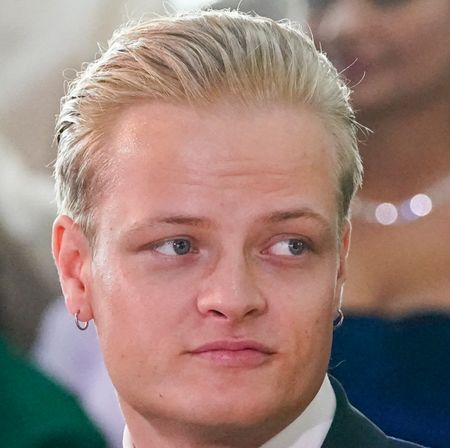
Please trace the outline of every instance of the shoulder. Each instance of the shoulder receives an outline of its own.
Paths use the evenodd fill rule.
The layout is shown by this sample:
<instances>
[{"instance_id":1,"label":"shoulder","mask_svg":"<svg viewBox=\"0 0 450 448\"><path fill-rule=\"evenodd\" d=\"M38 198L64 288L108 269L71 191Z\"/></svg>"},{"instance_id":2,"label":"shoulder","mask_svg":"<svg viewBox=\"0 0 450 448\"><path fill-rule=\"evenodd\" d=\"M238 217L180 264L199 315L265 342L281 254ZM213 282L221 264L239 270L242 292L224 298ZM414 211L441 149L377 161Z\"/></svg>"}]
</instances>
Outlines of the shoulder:
<instances>
[{"instance_id":1,"label":"shoulder","mask_svg":"<svg viewBox=\"0 0 450 448\"><path fill-rule=\"evenodd\" d=\"M389 438L389 443L388 447L391 448L425 448L423 446L397 439L393 438Z\"/></svg>"},{"instance_id":2,"label":"shoulder","mask_svg":"<svg viewBox=\"0 0 450 448\"><path fill-rule=\"evenodd\" d=\"M10 349L4 341L0 339L0 395L2 399L0 403L0 433L2 441L2 446L15 447L42 446L49 447L64 446L68 448L72 447L87 446L98 448L103 447L104 443L101 436L82 410L75 398L54 383L21 357Z\"/></svg>"},{"instance_id":3,"label":"shoulder","mask_svg":"<svg viewBox=\"0 0 450 448\"><path fill-rule=\"evenodd\" d=\"M367 448L420 448L420 446L389 437L379 428L356 409L349 403L344 390L337 380L331 377L330 378L336 397L336 410L332 425L322 447L323 448L347 448L350 446L363 446Z\"/></svg>"}]
</instances>

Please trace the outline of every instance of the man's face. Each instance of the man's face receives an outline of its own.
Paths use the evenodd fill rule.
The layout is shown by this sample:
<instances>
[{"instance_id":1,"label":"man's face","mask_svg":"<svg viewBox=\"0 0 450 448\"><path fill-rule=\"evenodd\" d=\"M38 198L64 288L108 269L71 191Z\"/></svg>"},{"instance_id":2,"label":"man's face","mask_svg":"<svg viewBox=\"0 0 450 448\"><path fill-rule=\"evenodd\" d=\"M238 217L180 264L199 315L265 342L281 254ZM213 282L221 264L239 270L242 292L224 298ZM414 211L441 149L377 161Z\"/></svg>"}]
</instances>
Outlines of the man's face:
<instances>
[{"instance_id":1,"label":"man's face","mask_svg":"<svg viewBox=\"0 0 450 448\"><path fill-rule=\"evenodd\" d=\"M234 108L225 104L196 108L157 103L130 106L119 117L106 144L112 160L110 187L96 207L96 249L86 274L85 291L91 305L106 363L126 414L137 412L150 420L157 418L207 427L221 425L228 428L267 425L267 419L284 426L304 409L320 387L328 364L333 322L338 304L347 240L337 243L336 179L332 154L333 141L317 116L305 107Z\"/></svg>"}]
</instances>

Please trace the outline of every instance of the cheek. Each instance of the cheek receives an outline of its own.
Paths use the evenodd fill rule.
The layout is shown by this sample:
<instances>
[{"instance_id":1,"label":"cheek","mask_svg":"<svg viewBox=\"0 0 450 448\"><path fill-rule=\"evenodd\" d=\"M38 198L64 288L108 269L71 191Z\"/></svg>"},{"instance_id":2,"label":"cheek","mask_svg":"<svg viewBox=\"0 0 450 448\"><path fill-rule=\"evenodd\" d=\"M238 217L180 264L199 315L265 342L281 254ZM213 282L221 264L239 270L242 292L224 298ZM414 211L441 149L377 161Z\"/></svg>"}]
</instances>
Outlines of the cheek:
<instances>
[{"instance_id":1,"label":"cheek","mask_svg":"<svg viewBox=\"0 0 450 448\"><path fill-rule=\"evenodd\" d=\"M176 328L181 328L191 306L192 301L187 300L190 293L178 285L160 286L149 281L131 284L124 279L119 277L116 284L117 288L98 297L95 309L95 320L99 333L99 337L104 339L109 345L126 350L130 349L139 352L140 346L144 353L147 349L155 350L162 349L164 344L169 345L169 341L176 337Z\"/></svg>"},{"instance_id":2,"label":"cheek","mask_svg":"<svg viewBox=\"0 0 450 448\"><path fill-rule=\"evenodd\" d=\"M295 402L308 401L313 398L314 391L317 391L327 370L331 350L332 334L332 313L330 303L324 299L322 305L302 307L295 310L296 314L291 312L288 319L284 320L281 324L284 329L284 340L287 341L286 350L283 354L282 372L279 387L280 394L285 394L286 402L295 397Z\"/></svg>"},{"instance_id":3,"label":"cheek","mask_svg":"<svg viewBox=\"0 0 450 448\"><path fill-rule=\"evenodd\" d=\"M391 45L391 49L399 67L403 67L405 71L414 68L417 72L431 73L436 70L445 59L450 62L448 58L450 45L450 7L446 0L447 5L434 7L422 1L423 6L419 3L415 11L411 12L408 16L406 11L398 20L392 20L390 30L391 35L386 43Z\"/></svg>"},{"instance_id":4,"label":"cheek","mask_svg":"<svg viewBox=\"0 0 450 448\"><path fill-rule=\"evenodd\" d=\"M104 275L97 279L95 293L95 321L104 358L110 375L120 394L126 395L133 392L128 383L131 374L134 379L134 384L144 384L146 388L153 384L157 387L175 366L171 365L177 354L176 349L182 347L182 335L178 333L185 326L183 322L188 314L186 307L188 293L181 283L158 280L151 275L143 276L138 272L117 267L104 270ZM141 390L134 398L139 403Z\"/></svg>"},{"instance_id":5,"label":"cheek","mask_svg":"<svg viewBox=\"0 0 450 448\"><path fill-rule=\"evenodd\" d=\"M321 359L323 354L325 358L331 342L333 315L335 311L335 300L336 276L335 269L319 274L314 271L302 274L293 275L289 281L276 282L272 280L270 288L266 288L266 294L277 298L270 301L271 311L274 321L278 322L276 327L277 337L285 341L289 352L292 356L292 362L303 364L315 359Z\"/></svg>"},{"instance_id":6,"label":"cheek","mask_svg":"<svg viewBox=\"0 0 450 448\"><path fill-rule=\"evenodd\" d=\"M292 308L298 308L300 312L307 313L314 313L317 308L332 302L338 274L338 265L336 257L333 252L333 255L320 256L314 255L308 259L304 264L298 267L273 267L259 270L258 275L258 283L268 302L273 304L282 303L286 309Z\"/></svg>"},{"instance_id":7,"label":"cheek","mask_svg":"<svg viewBox=\"0 0 450 448\"><path fill-rule=\"evenodd\" d=\"M311 360L316 358L322 351L326 349L331 340L332 328L333 310L332 301L328 299L328 294L327 297L323 297L321 302L298 307L291 312L284 324L290 331L290 339L292 343L292 353L298 353L300 358Z\"/></svg>"},{"instance_id":8,"label":"cheek","mask_svg":"<svg viewBox=\"0 0 450 448\"><path fill-rule=\"evenodd\" d=\"M91 294L94 312L94 317L105 358L114 364L120 363L127 359L133 364L137 364L159 358L159 353L169 352L173 339L177 337L175 328L181 328L184 320L188 314L187 309L192 306L191 293L185 284L192 284L181 278L171 281L163 275L154 273L141 266L130 266L126 263L117 262L117 257L110 256L107 263L103 265L97 265L96 274L91 285Z\"/></svg>"},{"instance_id":9,"label":"cheek","mask_svg":"<svg viewBox=\"0 0 450 448\"><path fill-rule=\"evenodd\" d=\"M320 29L321 22L322 18L322 15L317 12L311 11L313 12L309 12L308 19L308 25L311 30L313 37L316 42L320 42L322 40L323 36L321 36Z\"/></svg>"}]
</instances>

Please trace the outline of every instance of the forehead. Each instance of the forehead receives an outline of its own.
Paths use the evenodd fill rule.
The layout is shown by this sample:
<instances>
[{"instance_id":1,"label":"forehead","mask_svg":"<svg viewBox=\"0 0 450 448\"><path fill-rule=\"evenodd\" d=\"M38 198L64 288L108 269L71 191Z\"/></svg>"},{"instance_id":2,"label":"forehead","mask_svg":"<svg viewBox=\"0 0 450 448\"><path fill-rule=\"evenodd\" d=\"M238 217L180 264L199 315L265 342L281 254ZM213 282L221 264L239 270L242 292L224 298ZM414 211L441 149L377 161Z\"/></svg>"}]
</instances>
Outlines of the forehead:
<instances>
[{"instance_id":1,"label":"forehead","mask_svg":"<svg viewBox=\"0 0 450 448\"><path fill-rule=\"evenodd\" d=\"M315 168L326 158L334 162L333 150L334 144L333 139L316 113L306 106L269 105L263 106L235 106L226 102L199 107L158 102L135 104L120 113L111 130L107 145L117 166L124 164L139 156L161 168L167 160L181 162L186 169L206 163L210 171L221 166L227 171L229 164L236 163L236 170L252 165L285 168L297 163Z\"/></svg>"},{"instance_id":2,"label":"forehead","mask_svg":"<svg viewBox=\"0 0 450 448\"><path fill-rule=\"evenodd\" d=\"M116 202L120 200L120 195L127 191L127 207L131 207L132 197L141 200L145 195L147 204L151 203L155 206L169 208L169 203L199 214L214 194L224 203L224 208L236 205L254 208L258 202L270 209L276 207L275 202L293 201L295 197L327 198L325 206L335 206L336 177L335 172L334 141L317 114L305 106L272 105L268 106L233 106L227 102L199 107L154 102L136 104L123 111L118 117L108 136L107 147L111 157L111 189L115 192Z\"/></svg>"}]
</instances>

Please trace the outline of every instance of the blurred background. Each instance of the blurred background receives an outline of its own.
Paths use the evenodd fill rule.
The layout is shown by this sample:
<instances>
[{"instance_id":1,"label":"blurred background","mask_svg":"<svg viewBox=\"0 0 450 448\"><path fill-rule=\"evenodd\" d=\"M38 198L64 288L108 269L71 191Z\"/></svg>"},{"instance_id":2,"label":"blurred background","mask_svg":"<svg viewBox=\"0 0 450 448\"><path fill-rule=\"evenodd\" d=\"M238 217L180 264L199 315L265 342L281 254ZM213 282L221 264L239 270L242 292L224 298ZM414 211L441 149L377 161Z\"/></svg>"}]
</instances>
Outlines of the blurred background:
<instances>
[{"instance_id":1,"label":"blurred background","mask_svg":"<svg viewBox=\"0 0 450 448\"><path fill-rule=\"evenodd\" d=\"M345 298L346 322L336 335L330 372L343 382L353 402L392 435L403 437L435 447L450 447L450 224L450 80L450 3L446 0L244 0L240 1L150 0L39 0L0 0L0 252L0 332L23 356L29 358L56 381L75 394L112 448L121 446L123 423L98 349L93 325L87 332L77 332L71 316L66 314L50 252L51 224L55 214L51 165L55 157L53 129L64 87L85 62L93 60L118 25L129 19L203 7L235 7L277 19L289 18L301 22L338 67L355 92L354 101L359 120L374 132L360 137L367 181L354 206L354 252L350 259L350 282Z\"/></svg>"}]
</instances>

